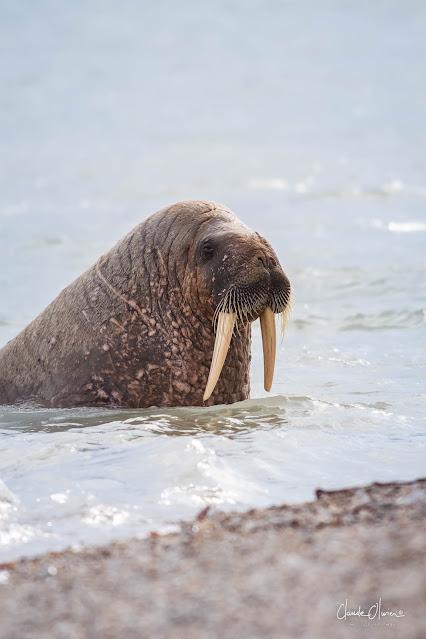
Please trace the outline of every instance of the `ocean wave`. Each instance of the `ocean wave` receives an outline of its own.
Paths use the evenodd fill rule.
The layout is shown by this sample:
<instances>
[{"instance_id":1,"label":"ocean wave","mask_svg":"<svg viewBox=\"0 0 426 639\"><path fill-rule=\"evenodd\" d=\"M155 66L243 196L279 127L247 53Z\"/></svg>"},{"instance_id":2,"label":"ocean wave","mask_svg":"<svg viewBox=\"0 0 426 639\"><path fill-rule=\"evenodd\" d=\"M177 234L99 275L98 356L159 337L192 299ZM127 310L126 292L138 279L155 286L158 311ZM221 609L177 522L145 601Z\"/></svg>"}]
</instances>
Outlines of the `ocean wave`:
<instances>
[{"instance_id":1,"label":"ocean wave","mask_svg":"<svg viewBox=\"0 0 426 639\"><path fill-rule=\"evenodd\" d=\"M338 402L311 396L278 394L271 397L254 398L228 405L217 405L206 408L202 407L134 410L129 418L130 411L110 410L110 416L114 415L114 420L106 420L103 410L104 420L99 424L89 426L84 422L63 422L63 436L56 438L60 433L56 429L49 432L43 430L39 433L48 435L48 439L39 438L31 440L33 444L28 448L27 441L20 440L27 449L28 460L43 463L50 458L77 453L94 453L120 443L132 442L138 439L137 435L152 434L193 436L198 433L221 435L231 432L238 433L242 431L261 431L263 427L285 426L292 428L292 418L298 415L309 416L332 408L388 410L390 404L382 401L370 403L364 402ZM0 499L12 504L16 499L4 484L0 483ZM59 492L51 494L51 500L60 503L65 503L67 499L65 494ZM205 452L200 441L193 439L193 448ZM365 366L370 364L365 360L354 360L349 363ZM348 363L345 359L331 357L329 360ZM57 413L57 409L51 409L52 413ZM35 437L37 433L30 433Z\"/></svg>"},{"instance_id":2,"label":"ocean wave","mask_svg":"<svg viewBox=\"0 0 426 639\"><path fill-rule=\"evenodd\" d=\"M413 310L388 310L377 313L366 314L362 313L358 313L347 317L341 329L342 331L359 330L373 331L376 330L413 328L424 324L426 319L426 309L421 308Z\"/></svg>"},{"instance_id":3,"label":"ocean wave","mask_svg":"<svg viewBox=\"0 0 426 639\"><path fill-rule=\"evenodd\" d=\"M426 196L426 188L419 186L405 183L400 179L395 179L384 183L368 185L328 185L323 187L319 184L318 170L300 179L293 181L283 177L255 178L248 181L248 189L259 190L280 191L304 200L343 199L374 198L387 198L397 196L403 193L407 195L420 196Z\"/></svg>"},{"instance_id":4,"label":"ocean wave","mask_svg":"<svg viewBox=\"0 0 426 639\"><path fill-rule=\"evenodd\" d=\"M380 219L375 218L370 222L370 226L373 228L391 232L394 233L411 233L426 232L426 222L417 220L407 221L394 221L386 222Z\"/></svg>"}]
</instances>

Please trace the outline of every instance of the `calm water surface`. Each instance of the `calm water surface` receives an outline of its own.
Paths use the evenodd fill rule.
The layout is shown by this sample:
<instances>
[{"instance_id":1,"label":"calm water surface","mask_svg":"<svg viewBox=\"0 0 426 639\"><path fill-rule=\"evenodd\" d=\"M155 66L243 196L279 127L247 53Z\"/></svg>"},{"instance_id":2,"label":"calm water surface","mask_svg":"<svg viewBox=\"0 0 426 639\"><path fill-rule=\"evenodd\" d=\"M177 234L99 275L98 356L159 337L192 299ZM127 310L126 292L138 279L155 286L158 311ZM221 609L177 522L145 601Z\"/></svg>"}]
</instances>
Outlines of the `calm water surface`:
<instances>
[{"instance_id":1,"label":"calm water surface","mask_svg":"<svg viewBox=\"0 0 426 639\"><path fill-rule=\"evenodd\" d=\"M425 372L426 247L425 6L423 2L330 2L143 3L143 9L131 3L0 3L0 83L0 346L19 332L66 285L135 224L160 207L183 198L214 199L231 206L243 220L270 239L292 281L295 293L294 309L280 353L272 395L263 393L260 330L254 326L252 400L226 408L128 411L0 407L0 561L74 545L145 534L150 530L170 530L179 519L191 517L208 503L225 510L311 499L315 487L335 488L376 480L404 480L426 475Z\"/></svg>"}]
</instances>

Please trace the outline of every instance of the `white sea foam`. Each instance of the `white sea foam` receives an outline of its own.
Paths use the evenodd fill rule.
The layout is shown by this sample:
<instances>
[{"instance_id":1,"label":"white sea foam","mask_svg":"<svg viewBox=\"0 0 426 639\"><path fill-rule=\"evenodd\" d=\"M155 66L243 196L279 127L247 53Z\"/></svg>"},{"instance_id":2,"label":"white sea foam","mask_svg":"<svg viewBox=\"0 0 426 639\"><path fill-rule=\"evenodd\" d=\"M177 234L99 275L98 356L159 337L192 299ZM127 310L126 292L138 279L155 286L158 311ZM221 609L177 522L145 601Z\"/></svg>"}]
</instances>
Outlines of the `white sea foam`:
<instances>
[{"instance_id":1,"label":"white sea foam","mask_svg":"<svg viewBox=\"0 0 426 639\"><path fill-rule=\"evenodd\" d=\"M388 227L389 231L396 233L409 233L426 232L426 222L414 221L412 222L389 222Z\"/></svg>"},{"instance_id":2,"label":"white sea foam","mask_svg":"<svg viewBox=\"0 0 426 639\"><path fill-rule=\"evenodd\" d=\"M280 178L270 178L268 179L254 179L250 180L248 186L253 189L277 190L280 191L287 191L289 187L287 180Z\"/></svg>"}]
</instances>

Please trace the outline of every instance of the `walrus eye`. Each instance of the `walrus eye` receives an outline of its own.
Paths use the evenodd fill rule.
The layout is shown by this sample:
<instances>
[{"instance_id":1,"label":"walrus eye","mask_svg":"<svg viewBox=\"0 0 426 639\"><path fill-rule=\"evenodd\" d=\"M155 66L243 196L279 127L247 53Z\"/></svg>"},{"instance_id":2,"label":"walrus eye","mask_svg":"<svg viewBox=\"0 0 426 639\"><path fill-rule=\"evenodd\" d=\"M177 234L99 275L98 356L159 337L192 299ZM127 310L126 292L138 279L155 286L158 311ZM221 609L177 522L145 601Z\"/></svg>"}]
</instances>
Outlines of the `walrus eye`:
<instances>
[{"instance_id":1,"label":"walrus eye","mask_svg":"<svg viewBox=\"0 0 426 639\"><path fill-rule=\"evenodd\" d=\"M214 247L212 241L207 239L207 240L202 241L200 253L201 251L201 257L206 261L212 258L214 254Z\"/></svg>"}]
</instances>

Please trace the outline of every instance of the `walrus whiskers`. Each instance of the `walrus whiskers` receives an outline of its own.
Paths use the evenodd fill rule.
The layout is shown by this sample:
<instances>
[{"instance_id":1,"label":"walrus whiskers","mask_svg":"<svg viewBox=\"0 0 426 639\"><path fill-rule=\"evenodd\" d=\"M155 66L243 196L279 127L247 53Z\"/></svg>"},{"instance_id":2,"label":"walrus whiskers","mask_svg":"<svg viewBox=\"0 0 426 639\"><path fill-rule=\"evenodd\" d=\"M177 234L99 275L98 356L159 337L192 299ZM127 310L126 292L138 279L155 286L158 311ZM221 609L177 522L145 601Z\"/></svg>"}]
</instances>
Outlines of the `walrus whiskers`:
<instances>
[{"instance_id":1,"label":"walrus whiskers","mask_svg":"<svg viewBox=\"0 0 426 639\"><path fill-rule=\"evenodd\" d=\"M292 311L292 300L291 293L286 292L285 296L284 309L280 312L281 322L281 337L283 340L289 317Z\"/></svg>"},{"instance_id":2,"label":"walrus whiskers","mask_svg":"<svg viewBox=\"0 0 426 639\"><path fill-rule=\"evenodd\" d=\"M239 325L250 321L250 314L255 314L263 308L265 292L264 288L259 291L251 292L231 287L216 307L213 317L213 322L216 335L209 375L203 398L204 401L208 400L212 393L220 376L235 328L239 334ZM276 330L274 310L268 305L260 314L260 318L264 364L264 387L266 391L270 391L274 375L276 355ZM284 305L284 310L280 312L283 332L283 324L287 319L289 291L280 291L275 295L274 306L282 308Z\"/></svg>"}]
</instances>

